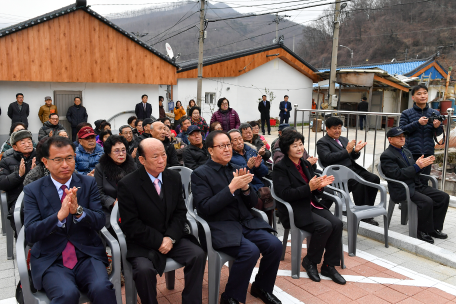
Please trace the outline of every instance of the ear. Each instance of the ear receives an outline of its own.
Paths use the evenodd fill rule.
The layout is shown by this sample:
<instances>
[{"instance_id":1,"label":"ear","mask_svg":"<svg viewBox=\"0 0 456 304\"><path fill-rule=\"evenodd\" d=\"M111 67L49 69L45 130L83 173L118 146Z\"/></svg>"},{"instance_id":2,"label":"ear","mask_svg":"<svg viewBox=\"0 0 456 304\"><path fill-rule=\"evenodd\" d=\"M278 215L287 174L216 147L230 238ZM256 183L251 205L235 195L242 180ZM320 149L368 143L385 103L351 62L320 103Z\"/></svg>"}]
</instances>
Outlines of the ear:
<instances>
[{"instance_id":1,"label":"ear","mask_svg":"<svg viewBox=\"0 0 456 304\"><path fill-rule=\"evenodd\" d=\"M12 147L14 151L18 151L18 149L16 145L13 145Z\"/></svg>"},{"instance_id":2,"label":"ear","mask_svg":"<svg viewBox=\"0 0 456 304\"><path fill-rule=\"evenodd\" d=\"M143 156L139 156L139 158L138 158L140 162L143 166L145 165L145 161L146 161L144 157Z\"/></svg>"},{"instance_id":3,"label":"ear","mask_svg":"<svg viewBox=\"0 0 456 304\"><path fill-rule=\"evenodd\" d=\"M41 160L43 164L44 164L47 169L48 167L48 159L44 157L41 159Z\"/></svg>"}]
</instances>

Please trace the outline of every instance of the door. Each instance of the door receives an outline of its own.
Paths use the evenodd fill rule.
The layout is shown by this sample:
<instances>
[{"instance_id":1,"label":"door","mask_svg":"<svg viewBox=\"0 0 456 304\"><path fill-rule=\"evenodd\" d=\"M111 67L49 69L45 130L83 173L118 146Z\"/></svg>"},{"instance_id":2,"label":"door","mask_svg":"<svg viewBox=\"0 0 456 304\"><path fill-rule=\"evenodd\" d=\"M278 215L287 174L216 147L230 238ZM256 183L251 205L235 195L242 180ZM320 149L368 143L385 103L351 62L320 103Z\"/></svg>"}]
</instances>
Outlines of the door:
<instances>
[{"instance_id":1,"label":"door","mask_svg":"<svg viewBox=\"0 0 456 304\"><path fill-rule=\"evenodd\" d=\"M382 112L383 92L381 91L376 91L372 92L372 99L370 107L370 112ZM369 128L375 128L376 115L371 115L369 118ZM382 117L378 116L377 124L376 129L381 129Z\"/></svg>"},{"instance_id":2,"label":"door","mask_svg":"<svg viewBox=\"0 0 456 304\"><path fill-rule=\"evenodd\" d=\"M66 116L69 107L74 104L74 98L77 97L81 98L82 96L82 91L54 91L54 103L57 107L59 115L59 120L60 124L64 127L71 139L71 124L67 121ZM82 98L81 105L83 104Z\"/></svg>"}]
</instances>

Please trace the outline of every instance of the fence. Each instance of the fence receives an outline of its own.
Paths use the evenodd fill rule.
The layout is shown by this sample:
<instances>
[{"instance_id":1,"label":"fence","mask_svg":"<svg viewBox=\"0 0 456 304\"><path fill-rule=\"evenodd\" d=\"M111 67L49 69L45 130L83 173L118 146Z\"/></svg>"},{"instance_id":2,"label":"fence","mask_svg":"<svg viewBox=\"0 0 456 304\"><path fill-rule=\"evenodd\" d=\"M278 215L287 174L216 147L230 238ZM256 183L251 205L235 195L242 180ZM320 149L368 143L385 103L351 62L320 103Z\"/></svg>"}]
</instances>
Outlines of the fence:
<instances>
[{"instance_id":1,"label":"fence","mask_svg":"<svg viewBox=\"0 0 456 304\"><path fill-rule=\"evenodd\" d=\"M305 123L308 123L307 146L307 150L310 155L313 149L313 155L316 156L316 150L317 138L320 133L317 129L319 125L317 119L322 119L322 138L325 134L325 120L337 113L339 118L343 121L346 129L343 133L347 138L352 139L354 134L354 138L358 143L358 136L364 137L364 142L368 142L368 131L370 126L374 127L373 145L366 145L362 152L363 153L362 164L366 168L366 158L370 153L367 152L370 150L372 154L372 159L371 172L374 171L377 148L383 144L383 150L378 152L383 152L387 147L387 133L389 129L395 125L399 126L400 113L368 112L351 111L329 110L305 109L297 109L298 105L294 104L294 125L297 129L299 111L301 114L301 133L305 136ZM448 154L449 136L445 136L445 143L442 176L442 182L446 177L446 170ZM359 119L361 115L366 115L366 126L365 130L360 130ZM445 125L445 134L450 134L452 120L446 120L451 122ZM311 130L310 124L313 120L315 131L315 135L311 136ZM448 109L448 115L456 120L456 116L452 116L454 109ZM444 191L445 185L443 181L440 188ZM314 140L314 146L311 150L310 143ZM356 119L353 127L353 117ZM311 138L314 137L312 141Z\"/></svg>"}]
</instances>

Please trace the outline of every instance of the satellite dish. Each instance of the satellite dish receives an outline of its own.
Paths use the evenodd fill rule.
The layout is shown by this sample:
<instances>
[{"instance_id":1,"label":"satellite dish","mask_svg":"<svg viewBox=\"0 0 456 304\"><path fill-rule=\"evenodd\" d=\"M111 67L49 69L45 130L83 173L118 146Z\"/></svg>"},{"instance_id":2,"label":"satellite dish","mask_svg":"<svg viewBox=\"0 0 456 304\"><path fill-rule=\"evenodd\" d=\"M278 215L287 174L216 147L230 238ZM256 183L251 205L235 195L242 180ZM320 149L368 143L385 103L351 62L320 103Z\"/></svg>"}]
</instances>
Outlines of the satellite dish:
<instances>
[{"instance_id":1,"label":"satellite dish","mask_svg":"<svg viewBox=\"0 0 456 304\"><path fill-rule=\"evenodd\" d=\"M174 56L174 55L173 51L171 47L167 42L165 45L168 57L172 59Z\"/></svg>"},{"instance_id":2,"label":"satellite dish","mask_svg":"<svg viewBox=\"0 0 456 304\"><path fill-rule=\"evenodd\" d=\"M277 40L275 39L273 39L273 44L276 44L277 42Z\"/></svg>"}]
</instances>

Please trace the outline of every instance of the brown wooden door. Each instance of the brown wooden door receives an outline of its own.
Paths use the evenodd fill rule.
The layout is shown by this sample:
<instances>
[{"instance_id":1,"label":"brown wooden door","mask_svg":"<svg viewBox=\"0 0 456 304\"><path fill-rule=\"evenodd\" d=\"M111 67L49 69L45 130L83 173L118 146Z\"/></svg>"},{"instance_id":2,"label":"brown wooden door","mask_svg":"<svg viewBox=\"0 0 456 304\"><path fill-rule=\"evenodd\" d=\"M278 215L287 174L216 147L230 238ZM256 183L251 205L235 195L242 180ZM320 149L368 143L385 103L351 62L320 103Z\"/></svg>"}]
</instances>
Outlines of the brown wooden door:
<instances>
[{"instance_id":1,"label":"brown wooden door","mask_svg":"<svg viewBox=\"0 0 456 304\"><path fill-rule=\"evenodd\" d=\"M66 116L69 107L74 104L74 98L77 97L83 98L82 97L82 91L54 91L54 103L57 107L58 111L60 124L63 125L71 139L71 124L67 121ZM81 104L83 104L82 98L81 100Z\"/></svg>"}]
</instances>

